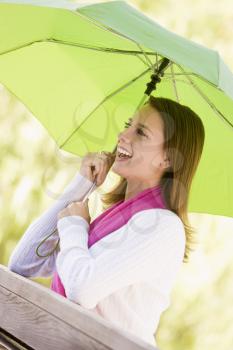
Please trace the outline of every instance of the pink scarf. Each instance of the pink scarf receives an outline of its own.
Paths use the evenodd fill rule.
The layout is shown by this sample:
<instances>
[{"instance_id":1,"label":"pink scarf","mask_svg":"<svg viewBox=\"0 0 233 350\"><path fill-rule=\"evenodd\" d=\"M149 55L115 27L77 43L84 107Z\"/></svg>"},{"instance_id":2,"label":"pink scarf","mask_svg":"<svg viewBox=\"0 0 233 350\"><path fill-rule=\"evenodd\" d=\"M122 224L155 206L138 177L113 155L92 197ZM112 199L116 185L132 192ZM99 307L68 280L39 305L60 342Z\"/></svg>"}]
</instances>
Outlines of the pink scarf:
<instances>
[{"instance_id":1,"label":"pink scarf","mask_svg":"<svg viewBox=\"0 0 233 350\"><path fill-rule=\"evenodd\" d=\"M146 189L141 192L135 196L127 200L126 201L122 200L115 204L111 207L106 210L93 221L90 225L89 229L88 248L89 248L95 243L102 238L118 229L127 223L132 216L138 212L147 209L155 208L159 208L166 209L164 199L163 201L160 185L154 187ZM57 272L55 272L52 280L51 289L61 295L66 296L64 288Z\"/></svg>"}]
</instances>

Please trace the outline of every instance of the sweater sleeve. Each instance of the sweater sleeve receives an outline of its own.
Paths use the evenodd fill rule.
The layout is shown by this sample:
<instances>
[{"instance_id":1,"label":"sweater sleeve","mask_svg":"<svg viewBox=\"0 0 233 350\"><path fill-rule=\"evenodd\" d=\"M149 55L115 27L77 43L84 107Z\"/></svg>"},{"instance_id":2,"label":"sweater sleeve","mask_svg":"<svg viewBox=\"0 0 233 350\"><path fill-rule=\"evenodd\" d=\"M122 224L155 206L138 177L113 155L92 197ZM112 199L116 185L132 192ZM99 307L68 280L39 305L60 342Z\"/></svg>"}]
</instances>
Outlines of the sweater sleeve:
<instances>
[{"instance_id":1,"label":"sweater sleeve","mask_svg":"<svg viewBox=\"0 0 233 350\"><path fill-rule=\"evenodd\" d=\"M184 254L185 242L185 232L182 222L178 216L170 211L165 209L147 209L139 212L133 215L126 225L106 236L97 242L88 250L88 234L89 224L80 216L70 216L61 218L58 222L58 229L61 241L60 244L61 249L58 254L56 263L58 273L64 286L66 293L68 299L79 304L88 309L94 308L99 301L118 290L124 287L137 282L144 281L158 280L169 265L176 271L182 263Z\"/></svg>"},{"instance_id":2,"label":"sweater sleeve","mask_svg":"<svg viewBox=\"0 0 233 350\"><path fill-rule=\"evenodd\" d=\"M54 271L57 254L57 250L54 251L52 255L44 258L37 256L36 249L39 243L50 233L57 227L57 216L60 211L73 201L81 201L89 191L93 185L93 189L97 188L90 180L78 173L74 177L62 194L51 207L38 218L32 222L23 235L16 246L11 255L8 264L10 270L26 277L34 277L38 276L45 277L49 277ZM59 237L57 231L41 245L39 251L39 255L45 255L49 252L52 251L56 244Z\"/></svg>"}]
</instances>

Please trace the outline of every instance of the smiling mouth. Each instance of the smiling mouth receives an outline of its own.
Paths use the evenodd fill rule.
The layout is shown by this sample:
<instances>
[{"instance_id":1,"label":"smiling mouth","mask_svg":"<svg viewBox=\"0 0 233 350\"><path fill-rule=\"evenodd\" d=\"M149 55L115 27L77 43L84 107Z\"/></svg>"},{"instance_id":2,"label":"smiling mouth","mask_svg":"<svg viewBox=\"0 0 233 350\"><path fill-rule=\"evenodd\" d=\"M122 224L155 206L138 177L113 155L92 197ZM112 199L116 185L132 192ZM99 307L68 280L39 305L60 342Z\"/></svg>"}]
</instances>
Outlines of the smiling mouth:
<instances>
[{"instance_id":1,"label":"smiling mouth","mask_svg":"<svg viewBox=\"0 0 233 350\"><path fill-rule=\"evenodd\" d=\"M132 156L132 153L129 152L120 146L117 148L117 155L118 157L123 159L124 158L132 158L133 154Z\"/></svg>"},{"instance_id":2,"label":"smiling mouth","mask_svg":"<svg viewBox=\"0 0 233 350\"><path fill-rule=\"evenodd\" d=\"M132 156L128 156L122 153L117 152L117 155L116 159L121 160L128 160L132 158Z\"/></svg>"}]
</instances>

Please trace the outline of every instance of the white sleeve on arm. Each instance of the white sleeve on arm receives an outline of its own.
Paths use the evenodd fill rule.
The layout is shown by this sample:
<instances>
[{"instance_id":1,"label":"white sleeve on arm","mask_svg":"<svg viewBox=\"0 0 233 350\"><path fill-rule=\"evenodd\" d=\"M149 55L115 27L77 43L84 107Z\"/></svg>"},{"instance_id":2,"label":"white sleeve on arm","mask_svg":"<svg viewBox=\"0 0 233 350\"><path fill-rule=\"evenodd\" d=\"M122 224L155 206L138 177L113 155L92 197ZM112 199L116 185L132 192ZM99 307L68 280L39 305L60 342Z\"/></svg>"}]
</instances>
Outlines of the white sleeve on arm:
<instances>
[{"instance_id":1,"label":"white sleeve on arm","mask_svg":"<svg viewBox=\"0 0 233 350\"><path fill-rule=\"evenodd\" d=\"M149 281L153 278L159 278L164 269L169 265L179 266L182 262L184 254L185 242L185 233L183 225L179 217L170 211L162 209L148 209L133 215L126 225L106 236L94 244L96 253L99 249L100 254L95 257L91 253L88 248L88 233L89 225L86 220L79 216L70 216L61 218L58 222L58 228L60 239L60 246L61 250L58 254L56 263L58 273L64 286L66 292L67 298L89 309L94 308L99 301L117 290L134 283L145 280Z\"/></svg>"},{"instance_id":2,"label":"white sleeve on arm","mask_svg":"<svg viewBox=\"0 0 233 350\"><path fill-rule=\"evenodd\" d=\"M90 180L78 173L74 177L71 182L65 189L63 193L50 208L34 221L30 225L25 232L16 246L11 255L8 264L8 268L12 271L27 277L37 277L35 276L47 277L51 276L56 266L55 264L57 253L57 249L53 254L48 257L42 258L37 256L36 252L36 248L43 238L54 230L57 226L57 214L70 203L74 201L81 201L88 192L93 184ZM39 252L42 256L54 249L59 236L56 232L40 247ZM97 187L94 184L93 190Z\"/></svg>"}]
</instances>

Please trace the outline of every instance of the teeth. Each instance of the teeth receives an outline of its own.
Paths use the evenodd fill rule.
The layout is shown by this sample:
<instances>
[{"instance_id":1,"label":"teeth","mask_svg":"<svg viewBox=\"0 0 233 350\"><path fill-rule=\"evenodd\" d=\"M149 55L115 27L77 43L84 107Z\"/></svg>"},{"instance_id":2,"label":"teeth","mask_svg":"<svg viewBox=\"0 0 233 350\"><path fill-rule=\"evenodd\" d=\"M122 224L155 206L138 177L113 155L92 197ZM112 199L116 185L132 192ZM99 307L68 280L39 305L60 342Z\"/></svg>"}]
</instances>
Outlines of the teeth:
<instances>
[{"instance_id":1,"label":"teeth","mask_svg":"<svg viewBox=\"0 0 233 350\"><path fill-rule=\"evenodd\" d=\"M122 153L126 155L131 157L130 153L126 151L120 147L117 148L119 149L117 149L119 153Z\"/></svg>"}]
</instances>

